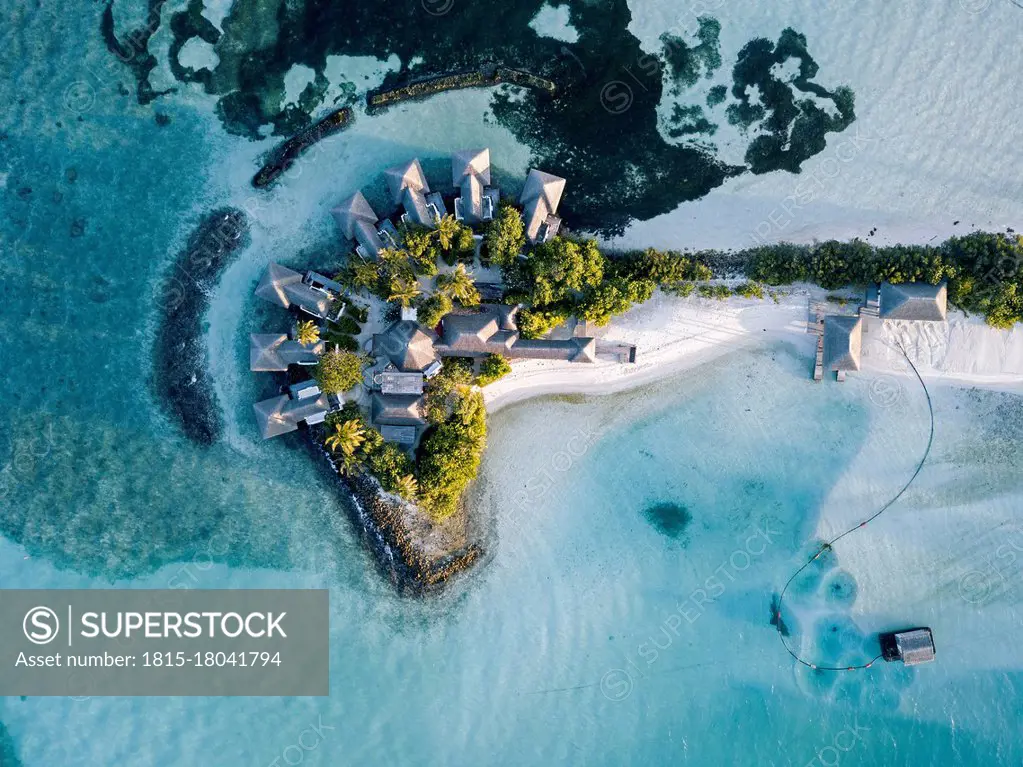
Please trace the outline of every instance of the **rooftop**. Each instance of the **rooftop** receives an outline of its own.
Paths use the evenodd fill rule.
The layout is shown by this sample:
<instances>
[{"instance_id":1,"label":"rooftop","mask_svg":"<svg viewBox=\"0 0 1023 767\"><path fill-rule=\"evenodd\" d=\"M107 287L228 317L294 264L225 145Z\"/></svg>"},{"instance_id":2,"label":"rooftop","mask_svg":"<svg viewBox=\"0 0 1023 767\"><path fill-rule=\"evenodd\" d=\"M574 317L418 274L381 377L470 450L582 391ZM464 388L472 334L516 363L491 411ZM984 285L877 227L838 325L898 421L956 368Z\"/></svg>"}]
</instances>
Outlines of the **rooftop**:
<instances>
[{"instance_id":1,"label":"rooftop","mask_svg":"<svg viewBox=\"0 0 1023 767\"><path fill-rule=\"evenodd\" d=\"M269 302L288 308L294 306L315 317L328 318L334 298L326 291L314 288L303 281L303 275L279 264L271 262L267 268L255 291L255 295Z\"/></svg>"},{"instance_id":2,"label":"rooftop","mask_svg":"<svg viewBox=\"0 0 1023 767\"><path fill-rule=\"evenodd\" d=\"M423 397L416 395L403 395L374 393L371 398L371 414L373 423L379 425L408 426L425 426L426 422L423 409Z\"/></svg>"},{"instance_id":3,"label":"rooftop","mask_svg":"<svg viewBox=\"0 0 1023 767\"><path fill-rule=\"evenodd\" d=\"M862 319L857 316L845 316L831 315L824 318L824 352L823 367L829 371L856 371L860 369L862 337Z\"/></svg>"},{"instance_id":4,"label":"rooftop","mask_svg":"<svg viewBox=\"0 0 1023 767\"><path fill-rule=\"evenodd\" d=\"M372 348L374 356L387 359L402 372L421 372L439 358L434 348L434 336L416 322L405 320L394 323L382 333L374 335Z\"/></svg>"},{"instance_id":5,"label":"rooftop","mask_svg":"<svg viewBox=\"0 0 1023 767\"><path fill-rule=\"evenodd\" d=\"M881 319L944 322L947 318L947 283L943 281L937 285L919 282L893 284L888 282L882 283L880 291L880 306L879 315Z\"/></svg>"},{"instance_id":6,"label":"rooftop","mask_svg":"<svg viewBox=\"0 0 1023 767\"><path fill-rule=\"evenodd\" d=\"M554 215L558 208L566 183L565 179L531 168L519 200L523 207L523 213L527 236L531 242L546 241L555 235L560 227L560 220Z\"/></svg>"},{"instance_id":7,"label":"rooftop","mask_svg":"<svg viewBox=\"0 0 1023 767\"><path fill-rule=\"evenodd\" d=\"M284 334L251 334L250 339L250 370L256 372L282 372L287 370L290 365L314 365L325 350L325 345L323 341L307 346L303 345Z\"/></svg>"}]
</instances>

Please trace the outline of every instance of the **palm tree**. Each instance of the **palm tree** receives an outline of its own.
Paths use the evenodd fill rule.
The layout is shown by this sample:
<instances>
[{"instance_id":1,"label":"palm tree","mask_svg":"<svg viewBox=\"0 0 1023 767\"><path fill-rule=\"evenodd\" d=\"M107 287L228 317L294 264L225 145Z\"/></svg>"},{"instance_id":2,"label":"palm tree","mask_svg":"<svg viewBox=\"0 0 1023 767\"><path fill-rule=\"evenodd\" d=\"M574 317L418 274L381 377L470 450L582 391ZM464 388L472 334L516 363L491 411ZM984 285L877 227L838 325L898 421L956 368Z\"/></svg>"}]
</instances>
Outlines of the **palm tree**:
<instances>
[{"instance_id":1,"label":"palm tree","mask_svg":"<svg viewBox=\"0 0 1023 767\"><path fill-rule=\"evenodd\" d=\"M452 272L440 275L437 280L437 286L452 298L459 301L464 306L474 306L480 303L480 297L474 283L472 273L467 270L464 264L459 263Z\"/></svg>"},{"instance_id":2,"label":"palm tree","mask_svg":"<svg viewBox=\"0 0 1023 767\"><path fill-rule=\"evenodd\" d=\"M421 290L416 280L396 276L391 278L388 301L396 301L404 307L409 307L420 294Z\"/></svg>"},{"instance_id":3,"label":"palm tree","mask_svg":"<svg viewBox=\"0 0 1023 767\"><path fill-rule=\"evenodd\" d=\"M348 280L354 289L372 289L377 283L379 275L378 267L375 263L359 260L351 263L348 270Z\"/></svg>"},{"instance_id":4,"label":"palm tree","mask_svg":"<svg viewBox=\"0 0 1023 767\"><path fill-rule=\"evenodd\" d=\"M365 442L365 435L363 427L357 420L353 419L344 422L335 424L334 432L327 437L325 441L326 446L333 452L340 450L345 458L351 458L359 447Z\"/></svg>"},{"instance_id":5,"label":"palm tree","mask_svg":"<svg viewBox=\"0 0 1023 767\"><path fill-rule=\"evenodd\" d=\"M451 215L446 215L439 220L435 229L439 244L444 251L449 251L453 246L455 237L463 226Z\"/></svg>"},{"instance_id":6,"label":"palm tree","mask_svg":"<svg viewBox=\"0 0 1023 767\"><path fill-rule=\"evenodd\" d=\"M314 345L320 341L320 329L312 320L300 321L297 325L296 340L301 344L307 346Z\"/></svg>"},{"instance_id":7,"label":"palm tree","mask_svg":"<svg viewBox=\"0 0 1023 767\"><path fill-rule=\"evenodd\" d=\"M407 474L397 480L397 491L400 496L408 500L413 500L416 496L418 492L418 483L415 477L411 474Z\"/></svg>"}]
</instances>

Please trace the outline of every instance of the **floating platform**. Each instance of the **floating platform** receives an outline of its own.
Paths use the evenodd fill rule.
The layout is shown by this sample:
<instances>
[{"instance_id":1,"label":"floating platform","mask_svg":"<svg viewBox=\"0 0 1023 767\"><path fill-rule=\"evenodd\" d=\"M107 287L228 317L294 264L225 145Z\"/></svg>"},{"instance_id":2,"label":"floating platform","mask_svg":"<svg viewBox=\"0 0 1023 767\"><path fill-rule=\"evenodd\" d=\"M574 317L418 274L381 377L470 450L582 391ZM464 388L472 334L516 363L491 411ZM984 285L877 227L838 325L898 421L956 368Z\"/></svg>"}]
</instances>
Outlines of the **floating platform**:
<instances>
[{"instance_id":1,"label":"floating platform","mask_svg":"<svg viewBox=\"0 0 1023 767\"><path fill-rule=\"evenodd\" d=\"M880 635L881 652L884 660L889 662L896 661L901 661L908 666L931 662L935 659L936 652L931 629L926 627L921 627L902 631L885 633Z\"/></svg>"}]
</instances>

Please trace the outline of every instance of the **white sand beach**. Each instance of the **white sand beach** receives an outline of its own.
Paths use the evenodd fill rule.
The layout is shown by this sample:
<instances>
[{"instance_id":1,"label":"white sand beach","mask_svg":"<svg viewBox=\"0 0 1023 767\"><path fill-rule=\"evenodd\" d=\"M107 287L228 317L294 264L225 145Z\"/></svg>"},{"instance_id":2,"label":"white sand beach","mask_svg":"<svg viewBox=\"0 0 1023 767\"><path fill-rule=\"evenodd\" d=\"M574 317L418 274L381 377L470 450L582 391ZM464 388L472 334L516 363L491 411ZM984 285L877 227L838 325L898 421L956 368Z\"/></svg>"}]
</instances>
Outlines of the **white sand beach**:
<instances>
[{"instance_id":1,"label":"white sand beach","mask_svg":"<svg viewBox=\"0 0 1023 767\"><path fill-rule=\"evenodd\" d=\"M483 390L491 413L510 404L541 395L575 393L598 395L621 391L667 377L741 347L763 342L786 341L805 350L810 377L816 336L806 332L811 303L824 302L825 290L803 285L778 291L775 299L753 300L734 297L725 301L692 297L681 299L659 292L648 302L613 320L600 341L637 345L637 356L634 365L602 357L594 364L533 360L513 363L512 373ZM951 311L948 324L892 322L868 318L864 339L863 372L909 375L897 344L904 346L923 377L997 389L1023 391L1023 327L1002 332L985 324L982 318ZM856 299L849 293L851 301L844 307L832 303L828 308L829 313L854 313Z\"/></svg>"}]
</instances>

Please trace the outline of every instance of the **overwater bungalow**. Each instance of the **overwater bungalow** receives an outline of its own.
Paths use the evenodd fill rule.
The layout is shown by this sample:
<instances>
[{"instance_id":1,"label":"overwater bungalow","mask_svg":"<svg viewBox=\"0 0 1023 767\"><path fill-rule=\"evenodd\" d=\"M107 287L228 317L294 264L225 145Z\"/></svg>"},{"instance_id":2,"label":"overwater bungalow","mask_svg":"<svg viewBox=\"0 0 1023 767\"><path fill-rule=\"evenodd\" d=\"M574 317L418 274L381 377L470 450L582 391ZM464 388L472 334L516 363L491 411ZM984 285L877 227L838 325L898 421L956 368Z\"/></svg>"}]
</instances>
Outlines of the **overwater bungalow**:
<instances>
[{"instance_id":1,"label":"overwater bungalow","mask_svg":"<svg viewBox=\"0 0 1023 767\"><path fill-rule=\"evenodd\" d=\"M325 344L322 340L308 346L291 339L286 334L250 334L250 370L254 372L286 372L290 365L310 366L315 365L325 350Z\"/></svg>"},{"instance_id":2,"label":"overwater bungalow","mask_svg":"<svg viewBox=\"0 0 1023 767\"><path fill-rule=\"evenodd\" d=\"M397 239L387 226L383 225L362 193L358 191L331 211L345 237L350 241L357 241L356 252L365 259L377 257L380 250L387 248L398 248Z\"/></svg>"},{"instance_id":3,"label":"overwater bungalow","mask_svg":"<svg viewBox=\"0 0 1023 767\"><path fill-rule=\"evenodd\" d=\"M452 178L453 186L460 191L460 196L454 200L454 214L456 219L470 225L492 220L499 201L499 189L491 187L490 160L490 152L488 148L472 150L464 150L453 155L452 162Z\"/></svg>"},{"instance_id":4,"label":"overwater bungalow","mask_svg":"<svg viewBox=\"0 0 1023 767\"><path fill-rule=\"evenodd\" d=\"M837 373L838 380L843 381L847 371L858 371L860 367L862 342L862 319L858 316L849 316L829 315L824 318L823 347L823 370Z\"/></svg>"},{"instance_id":5,"label":"overwater bungalow","mask_svg":"<svg viewBox=\"0 0 1023 767\"><path fill-rule=\"evenodd\" d=\"M900 660L907 666L930 662L935 659L936 652L931 629L925 627L896 632L885 633L880 636L881 651L883 659L890 662Z\"/></svg>"},{"instance_id":6,"label":"overwater bungalow","mask_svg":"<svg viewBox=\"0 0 1023 767\"><path fill-rule=\"evenodd\" d=\"M881 283L879 295L879 317L883 320L897 320L943 322L947 321L947 282L943 281L937 285L919 282L893 284L888 282Z\"/></svg>"},{"instance_id":7,"label":"overwater bungalow","mask_svg":"<svg viewBox=\"0 0 1023 767\"><path fill-rule=\"evenodd\" d=\"M403 222L434 228L446 211L441 194L431 193L427 180L418 159L414 159L407 164L386 170L384 174L394 203L403 207L405 212L401 217Z\"/></svg>"},{"instance_id":8,"label":"overwater bungalow","mask_svg":"<svg viewBox=\"0 0 1023 767\"><path fill-rule=\"evenodd\" d=\"M344 304L339 301L340 293L327 288L327 283L340 287L335 283L312 272L308 272L304 275L281 265L271 262L267 268L255 291L255 295L267 301L289 309L294 307L307 314L320 319L335 320L344 309Z\"/></svg>"},{"instance_id":9,"label":"overwater bungalow","mask_svg":"<svg viewBox=\"0 0 1023 767\"><path fill-rule=\"evenodd\" d=\"M438 352L434 349L435 335L418 323L410 320L396 321L383 332L373 336L371 349L374 357L385 358L401 372L416 372L430 376L440 368Z\"/></svg>"},{"instance_id":10,"label":"overwater bungalow","mask_svg":"<svg viewBox=\"0 0 1023 767\"><path fill-rule=\"evenodd\" d=\"M520 197L520 203L523 207L526 235L530 242L534 244L546 242L556 236L560 228L561 220L556 214L566 183L566 179L531 168L528 175Z\"/></svg>"},{"instance_id":11,"label":"overwater bungalow","mask_svg":"<svg viewBox=\"0 0 1023 767\"><path fill-rule=\"evenodd\" d=\"M298 430L300 424L313 425L322 423L329 413L340 409L343 403L340 396L323 394L314 381L307 381L289 387L288 394L275 397L256 403L253 407L259 429L264 440Z\"/></svg>"},{"instance_id":12,"label":"overwater bungalow","mask_svg":"<svg viewBox=\"0 0 1023 767\"><path fill-rule=\"evenodd\" d=\"M447 314L441 320L442 333L441 340L435 347L440 356L484 357L490 354L499 354L512 359L557 359L575 362L594 362L596 358L596 340L591 337L577 337L561 340L537 339L521 339L515 320L516 307L486 304L482 306L482 311L472 314Z\"/></svg>"}]
</instances>

